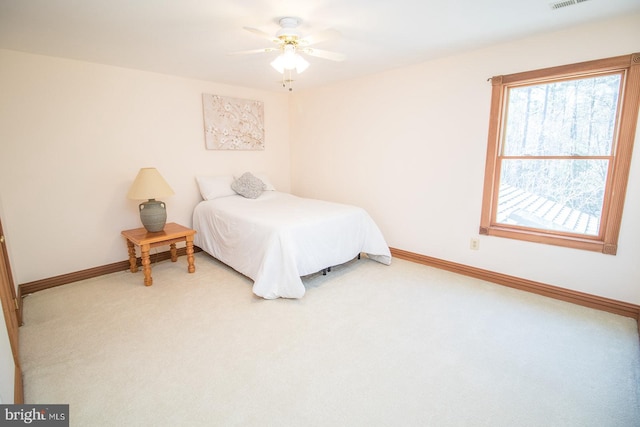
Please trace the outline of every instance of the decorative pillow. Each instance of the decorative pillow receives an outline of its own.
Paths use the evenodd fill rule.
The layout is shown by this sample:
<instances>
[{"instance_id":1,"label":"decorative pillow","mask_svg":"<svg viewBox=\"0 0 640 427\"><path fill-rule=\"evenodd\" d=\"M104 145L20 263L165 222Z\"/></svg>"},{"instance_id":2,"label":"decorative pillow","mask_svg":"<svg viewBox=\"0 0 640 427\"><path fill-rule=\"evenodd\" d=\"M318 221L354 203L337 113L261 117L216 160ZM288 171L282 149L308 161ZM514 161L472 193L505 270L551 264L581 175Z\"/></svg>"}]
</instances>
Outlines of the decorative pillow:
<instances>
[{"instance_id":1,"label":"decorative pillow","mask_svg":"<svg viewBox=\"0 0 640 427\"><path fill-rule=\"evenodd\" d=\"M246 171L241 177L237 179L231 184L231 188L237 193L241 195L246 198L254 199L260 196L265 189L265 184L259 179L250 173Z\"/></svg>"},{"instance_id":2,"label":"decorative pillow","mask_svg":"<svg viewBox=\"0 0 640 427\"><path fill-rule=\"evenodd\" d=\"M196 176L196 180L202 197L205 200L212 200L221 197L231 196L236 194L234 190L230 187L235 178L231 175L223 175L221 176Z\"/></svg>"}]
</instances>

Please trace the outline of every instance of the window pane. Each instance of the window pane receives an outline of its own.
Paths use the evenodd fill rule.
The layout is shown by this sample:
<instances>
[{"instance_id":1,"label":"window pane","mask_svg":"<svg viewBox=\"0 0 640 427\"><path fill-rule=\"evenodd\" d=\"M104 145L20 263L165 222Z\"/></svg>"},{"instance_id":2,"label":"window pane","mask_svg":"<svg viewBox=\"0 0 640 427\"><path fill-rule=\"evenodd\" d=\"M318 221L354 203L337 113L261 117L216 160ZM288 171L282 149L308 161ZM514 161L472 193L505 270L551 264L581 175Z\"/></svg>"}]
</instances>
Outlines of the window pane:
<instances>
[{"instance_id":1,"label":"window pane","mask_svg":"<svg viewBox=\"0 0 640 427\"><path fill-rule=\"evenodd\" d=\"M496 222L505 224L598 236L608 169L608 160L525 160L507 159L502 161L501 175Z\"/></svg>"},{"instance_id":2,"label":"window pane","mask_svg":"<svg viewBox=\"0 0 640 427\"><path fill-rule=\"evenodd\" d=\"M621 78L620 74L609 75L521 87L510 88L508 94L507 114L504 132L503 155L512 156L568 156L577 155L584 156L611 155Z\"/></svg>"}]
</instances>

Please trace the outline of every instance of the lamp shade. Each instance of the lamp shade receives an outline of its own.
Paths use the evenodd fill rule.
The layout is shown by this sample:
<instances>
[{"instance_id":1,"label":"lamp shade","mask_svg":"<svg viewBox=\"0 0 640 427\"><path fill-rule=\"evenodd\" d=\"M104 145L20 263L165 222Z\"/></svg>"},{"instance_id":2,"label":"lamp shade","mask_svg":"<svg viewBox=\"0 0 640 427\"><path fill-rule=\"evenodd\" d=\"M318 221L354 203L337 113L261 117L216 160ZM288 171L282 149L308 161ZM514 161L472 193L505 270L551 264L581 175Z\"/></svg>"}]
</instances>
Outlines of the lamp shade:
<instances>
[{"instance_id":1,"label":"lamp shade","mask_svg":"<svg viewBox=\"0 0 640 427\"><path fill-rule=\"evenodd\" d=\"M131 186L127 195L128 199L141 200L154 199L174 195L174 192L157 170L156 168L141 168Z\"/></svg>"}]
</instances>

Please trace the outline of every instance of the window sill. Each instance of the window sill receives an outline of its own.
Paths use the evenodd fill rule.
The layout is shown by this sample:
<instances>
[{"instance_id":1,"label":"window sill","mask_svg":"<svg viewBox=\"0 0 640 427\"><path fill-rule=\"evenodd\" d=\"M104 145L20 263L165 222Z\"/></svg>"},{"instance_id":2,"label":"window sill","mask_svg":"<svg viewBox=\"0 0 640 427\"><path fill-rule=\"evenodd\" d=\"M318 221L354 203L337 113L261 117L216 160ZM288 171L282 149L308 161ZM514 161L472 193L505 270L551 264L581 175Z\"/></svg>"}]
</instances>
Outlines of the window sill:
<instances>
[{"instance_id":1,"label":"window sill","mask_svg":"<svg viewBox=\"0 0 640 427\"><path fill-rule=\"evenodd\" d=\"M502 227L498 225L494 225L489 227L480 227L479 234L513 239L531 242L548 244L552 245L597 252L610 255L617 255L617 245L607 244L600 240L583 238L569 235L559 235L541 232L537 230L516 229L509 227Z\"/></svg>"}]
</instances>

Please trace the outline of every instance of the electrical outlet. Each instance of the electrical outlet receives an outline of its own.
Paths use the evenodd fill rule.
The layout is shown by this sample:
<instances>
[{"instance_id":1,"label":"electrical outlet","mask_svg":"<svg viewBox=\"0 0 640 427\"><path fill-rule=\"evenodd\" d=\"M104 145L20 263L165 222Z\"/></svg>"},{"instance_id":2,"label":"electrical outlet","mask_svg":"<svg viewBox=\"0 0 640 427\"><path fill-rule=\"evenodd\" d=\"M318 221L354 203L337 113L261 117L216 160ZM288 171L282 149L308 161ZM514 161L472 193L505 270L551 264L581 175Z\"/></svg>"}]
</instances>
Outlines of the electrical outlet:
<instances>
[{"instance_id":1,"label":"electrical outlet","mask_svg":"<svg viewBox=\"0 0 640 427\"><path fill-rule=\"evenodd\" d=\"M479 245L480 243L479 238L475 237L472 237L470 240L470 249L473 250L479 250Z\"/></svg>"}]
</instances>

